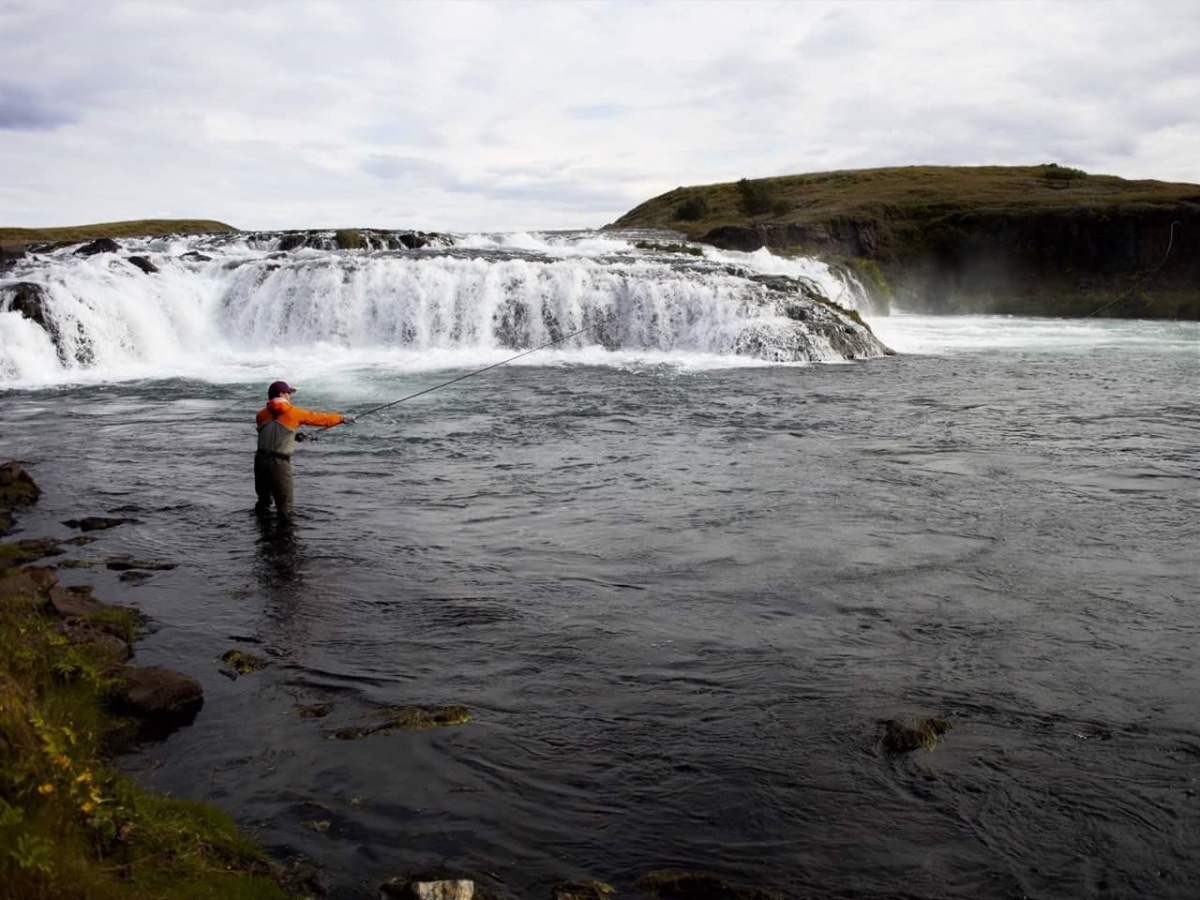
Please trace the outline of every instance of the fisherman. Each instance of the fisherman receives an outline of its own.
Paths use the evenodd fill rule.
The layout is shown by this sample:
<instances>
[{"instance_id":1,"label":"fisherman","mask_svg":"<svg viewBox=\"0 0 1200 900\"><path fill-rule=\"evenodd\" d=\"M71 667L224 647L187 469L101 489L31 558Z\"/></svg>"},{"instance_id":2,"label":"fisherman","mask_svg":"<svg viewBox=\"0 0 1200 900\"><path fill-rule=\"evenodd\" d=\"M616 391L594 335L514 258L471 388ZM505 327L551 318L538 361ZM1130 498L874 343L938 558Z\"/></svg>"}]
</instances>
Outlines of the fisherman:
<instances>
[{"instance_id":1,"label":"fisherman","mask_svg":"<svg viewBox=\"0 0 1200 900\"><path fill-rule=\"evenodd\" d=\"M284 381L275 381L269 386L267 405L257 413L258 446L254 465L255 487L257 497L256 512L268 513L273 500L280 516L290 516L293 506L293 477L291 461L297 438L296 429L302 425L330 427L340 424L353 424L354 418L335 413L313 412L291 405L291 397L296 391Z\"/></svg>"}]
</instances>

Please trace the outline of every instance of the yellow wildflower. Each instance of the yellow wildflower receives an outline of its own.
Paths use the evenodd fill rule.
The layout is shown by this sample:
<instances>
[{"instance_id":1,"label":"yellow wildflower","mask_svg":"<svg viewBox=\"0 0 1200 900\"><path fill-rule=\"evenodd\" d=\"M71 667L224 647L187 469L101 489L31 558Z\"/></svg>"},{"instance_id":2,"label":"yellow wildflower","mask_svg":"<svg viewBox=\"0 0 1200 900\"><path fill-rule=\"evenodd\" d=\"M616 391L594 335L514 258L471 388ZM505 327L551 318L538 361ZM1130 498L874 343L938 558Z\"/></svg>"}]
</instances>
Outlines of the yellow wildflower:
<instances>
[{"instance_id":1,"label":"yellow wildflower","mask_svg":"<svg viewBox=\"0 0 1200 900\"><path fill-rule=\"evenodd\" d=\"M86 815L90 814L95 808L95 803L89 800L84 802L80 807L81 811Z\"/></svg>"},{"instance_id":2,"label":"yellow wildflower","mask_svg":"<svg viewBox=\"0 0 1200 900\"><path fill-rule=\"evenodd\" d=\"M50 783L45 783L40 785L37 790L40 795L47 795L53 793L55 790L55 786Z\"/></svg>"},{"instance_id":3,"label":"yellow wildflower","mask_svg":"<svg viewBox=\"0 0 1200 900\"><path fill-rule=\"evenodd\" d=\"M76 783L86 783L92 781L92 775L90 771L85 771L79 775L75 779Z\"/></svg>"},{"instance_id":4,"label":"yellow wildflower","mask_svg":"<svg viewBox=\"0 0 1200 900\"><path fill-rule=\"evenodd\" d=\"M54 763L60 767L66 769L71 767L71 762L70 758L62 754L60 754L54 758Z\"/></svg>"}]
</instances>

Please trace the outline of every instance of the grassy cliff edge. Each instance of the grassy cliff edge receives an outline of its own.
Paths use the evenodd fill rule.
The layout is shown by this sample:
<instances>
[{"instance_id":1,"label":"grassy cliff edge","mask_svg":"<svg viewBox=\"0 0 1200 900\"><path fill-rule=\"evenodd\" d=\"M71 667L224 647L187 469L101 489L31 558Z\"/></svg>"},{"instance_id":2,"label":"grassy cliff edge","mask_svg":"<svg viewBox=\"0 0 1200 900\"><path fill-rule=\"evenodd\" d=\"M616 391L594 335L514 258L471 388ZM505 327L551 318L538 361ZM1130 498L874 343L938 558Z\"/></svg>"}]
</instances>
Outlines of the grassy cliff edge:
<instances>
[{"instance_id":1,"label":"grassy cliff edge","mask_svg":"<svg viewBox=\"0 0 1200 900\"><path fill-rule=\"evenodd\" d=\"M932 312L991 312L1060 315L1100 315L1200 318L1200 184L1125 180L1050 164L1019 167L956 167L920 166L827 172L678 188L638 205L607 228L668 228L692 239L731 249L769 248L851 262L871 273L875 291L891 291L900 307Z\"/></svg>"},{"instance_id":2,"label":"grassy cliff edge","mask_svg":"<svg viewBox=\"0 0 1200 900\"><path fill-rule=\"evenodd\" d=\"M188 219L147 219L50 228L28 228L0 227L0 244L13 245L48 242L70 242L109 238L136 237L225 232L238 232L237 228L216 220Z\"/></svg>"}]
</instances>

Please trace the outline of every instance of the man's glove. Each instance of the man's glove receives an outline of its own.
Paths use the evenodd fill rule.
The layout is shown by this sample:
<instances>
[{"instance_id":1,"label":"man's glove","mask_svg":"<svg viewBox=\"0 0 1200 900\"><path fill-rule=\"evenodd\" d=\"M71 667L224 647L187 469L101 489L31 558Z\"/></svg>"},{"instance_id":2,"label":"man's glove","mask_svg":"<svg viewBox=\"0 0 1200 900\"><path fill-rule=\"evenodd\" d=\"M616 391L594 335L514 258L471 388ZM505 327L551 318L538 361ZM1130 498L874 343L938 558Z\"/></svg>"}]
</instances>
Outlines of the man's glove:
<instances>
[{"instance_id":1,"label":"man's glove","mask_svg":"<svg viewBox=\"0 0 1200 900\"><path fill-rule=\"evenodd\" d=\"M355 424L356 420L354 416L343 416L342 424L350 425Z\"/></svg>"}]
</instances>

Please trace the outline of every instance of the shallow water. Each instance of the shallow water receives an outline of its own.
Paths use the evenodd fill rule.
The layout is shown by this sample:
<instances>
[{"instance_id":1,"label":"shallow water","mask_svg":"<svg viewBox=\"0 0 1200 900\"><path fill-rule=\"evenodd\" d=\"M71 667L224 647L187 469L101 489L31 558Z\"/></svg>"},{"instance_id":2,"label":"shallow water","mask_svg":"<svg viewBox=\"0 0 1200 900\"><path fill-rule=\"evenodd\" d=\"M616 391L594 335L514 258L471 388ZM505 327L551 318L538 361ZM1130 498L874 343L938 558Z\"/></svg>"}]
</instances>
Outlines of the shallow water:
<instances>
[{"instance_id":1,"label":"shallow water","mask_svg":"<svg viewBox=\"0 0 1200 900\"><path fill-rule=\"evenodd\" d=\"M441 867L470 873L500 896L545 897L555 879L587 875L627 888L640 871L670 867L712 869L795 896L1034 897L1193 897L1200 894L1200 557L1200 358L1195 325L896 317L878 324L881 336L906 355L846 365L713 368L554 354L536 365L511 366L442 389L300 447L295 528L260 525L251 512L252 419L263 384L160 380L0 393L1 456L23 458L46 490L22 536L68 536L61 520L88 513L136 517L69 555L86 560L122 553L181 563L136 587L103 570L62 570L63 581L91 581L105 600L139 604L157 623L136 658L196 674L207 692L197 723L125 761L156 789L218 802L278 854L306 854L327 870L337 897L372 896L375 883L412 868ZM363 410L463 373L346 366L295 398L312 408ZM475 717L467 726L335 742L325 732L362 721L380 704L464 703ZM956 725L936 751L889 758L873 746L877 719L945 715ZM272 667L231 683L212 660L234 645L270 655ZM327 720L299 719L297 704L333 701Z\"/></svg>"}]
</instances>

